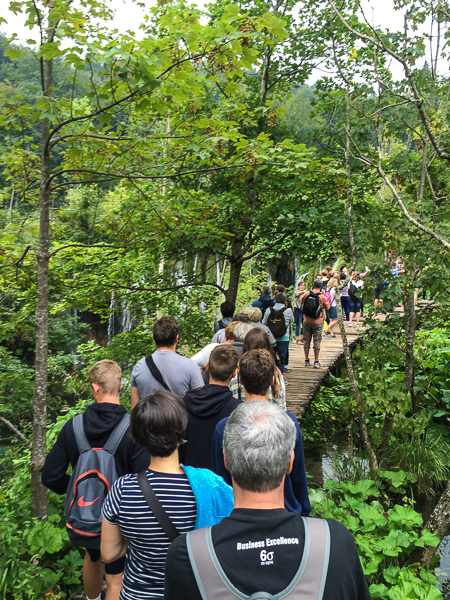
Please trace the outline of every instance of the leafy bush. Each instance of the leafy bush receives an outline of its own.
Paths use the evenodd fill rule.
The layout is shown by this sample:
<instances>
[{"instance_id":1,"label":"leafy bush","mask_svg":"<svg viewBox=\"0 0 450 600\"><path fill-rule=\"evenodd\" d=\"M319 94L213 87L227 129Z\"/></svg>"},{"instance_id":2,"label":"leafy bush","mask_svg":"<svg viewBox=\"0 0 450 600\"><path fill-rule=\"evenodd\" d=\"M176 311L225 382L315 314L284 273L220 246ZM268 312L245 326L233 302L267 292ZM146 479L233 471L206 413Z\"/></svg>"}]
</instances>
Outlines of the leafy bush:
<instances>
[{"instance_id":1,"label":"leafy bush","mask_svg":"<svg viewBox=\"0 0 450 600\"><path fill-rule=\"evenodd\" d=\"M29 470L30 453L25 450L20 458L14 459L15 473L13 478L3 483L0 489L0 520L2 524L0 530L0 597L4 600L29 600L39 598L51 599L65 597L82 590L80 577L83 560L80 550L71 546L66 532L62 498L50 492L49 521L38 521L31 517L31 478Z\"/></svg>"},{"instance_id":2,"label":"leafy bush","mask_svg":"<svg viewBox=\"0 0 450 600\"><path fill-rule=\"evenodd\" d=\"M39 521L31 517L31 477L29 469L30 455L29 451L15 448L7 450L7 456L1 463L13 463L14 471L4 479L0 488L0 590L0 597L4 600L32 600L44 597L48 600L70 596L82 590L81 575L83 560L82 551L70 545L65 525L64 510L64 497L49 492L49 514L48 521ZM47 440L50 448L53 444L59 432L67 420L85 410L90 400L79 401L75 408L69 409L65 415L58 417L57 422L49 426ZM0 464L0 471L4 475L9 472L9 468L2 469Z\"/></svg>"},{"instance_id":3,"label":"leafy bush","mask_svg":"<svg viewBox=\"0 0 450 600\"><path fill-rule=\"evenodd\" d=\"M402 437L394 435L390 442L388 458L388 463L398 469L402 469L414 475L417 481L415 486L419 494L435 494L435 488L441 488L450 478L450 470L448 462L448 457L450 453L450 446L432 430L428 430L423 435L419 436L413 433L411 435Z\"/></svg>"},{"instance_id":4,"label":"leafy bush","mask_svg":"<svg viewBox=\"0 0 450 600\"><path fill-rule=\"evenodd\" d=\"M394 505L389 500L389 492L404 490L405 485L414 477L402 471L396 473L380 471L378 481L366 479L353 483L329 481L325 484L325 490L314 490L310 494L314 515L323 518L333 518L343 523L351 532L355 539L364 572L369 581L372 598L384 600L435 600L442 599L442 593L437 589L438 578L432 571L420 568L414 561L414 551L426 545L436 546L439 541L438 536L431 534L427 531L419 532L423 522L422 516L413 509L410 500L405 497L402 502Z\"/></svg>"}]
</instances>

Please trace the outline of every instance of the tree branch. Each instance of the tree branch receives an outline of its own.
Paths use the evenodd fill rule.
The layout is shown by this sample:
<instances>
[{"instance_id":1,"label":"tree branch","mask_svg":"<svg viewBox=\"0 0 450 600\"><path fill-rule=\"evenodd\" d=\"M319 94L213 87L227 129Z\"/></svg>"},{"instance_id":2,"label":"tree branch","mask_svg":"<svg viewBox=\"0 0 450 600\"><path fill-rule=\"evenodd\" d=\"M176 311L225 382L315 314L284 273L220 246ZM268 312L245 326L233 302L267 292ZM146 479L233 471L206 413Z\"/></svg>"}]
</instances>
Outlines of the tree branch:
<instances>
[{"instance_id":1,"label":"tree branch","mask_svg":"<svg viewBox=\"0 0 450 600\"><path fill-rule=\"evenodd\" d=\"M21 263L26 256L30 249L34 250L34 251L37 255L37 250L34 245L30 244L25 248L25 250L22 255L17 261L13 263L0 266L0 269L17 266L17 265Z\"/></svg>"},{"instance_id":2,"label":"tree branch","mask_svg":"<svg viewBox=\"0 0 450 600\"><path fill-rule=\"evenodd\" d=\"M32 447L28 440L11 422L7 419L1 416L0 417L0 421L2 422L11 430L26 444L27 448L31 451Z\"/></svg>"}]
</instances>

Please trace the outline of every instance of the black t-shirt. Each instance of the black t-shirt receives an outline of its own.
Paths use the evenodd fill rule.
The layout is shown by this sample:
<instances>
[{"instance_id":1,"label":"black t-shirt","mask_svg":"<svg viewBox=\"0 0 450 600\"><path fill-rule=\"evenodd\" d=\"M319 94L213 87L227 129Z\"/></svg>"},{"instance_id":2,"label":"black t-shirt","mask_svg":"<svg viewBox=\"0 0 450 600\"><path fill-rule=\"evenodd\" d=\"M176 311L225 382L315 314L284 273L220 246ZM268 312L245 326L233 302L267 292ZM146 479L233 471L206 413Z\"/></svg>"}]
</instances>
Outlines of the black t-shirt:
<instances>
[{"instance_id":1,"label":"black t-shirt","mask_svg":"<svg viewBox=\"0 0 450 600\"><path fill-rule=\"evenodd\" d=\"M283 509L264 510L244 509L234 509L230 516L212 528L212 540L219 561L225 573L235 587L244 594L250 595L258 591L264 591L274 595L285 589L292 580L298 569L302 558L305 538L303 522L301 516ZM370 600L370 595L353 537L344 525L332 519L327 519L330 529L331 544L329 565L323 600ZM165 600L202 600L190 563L186 547L186 536L180 536L172 544L167 555L165 573ZM262 550L273 552L272 560L267 560L267 556L261 556ZM286 538L286 543L279 544L279 538ZM272 545L268 546L268 540L276 540Z\"/></svg>"}]
</instances>

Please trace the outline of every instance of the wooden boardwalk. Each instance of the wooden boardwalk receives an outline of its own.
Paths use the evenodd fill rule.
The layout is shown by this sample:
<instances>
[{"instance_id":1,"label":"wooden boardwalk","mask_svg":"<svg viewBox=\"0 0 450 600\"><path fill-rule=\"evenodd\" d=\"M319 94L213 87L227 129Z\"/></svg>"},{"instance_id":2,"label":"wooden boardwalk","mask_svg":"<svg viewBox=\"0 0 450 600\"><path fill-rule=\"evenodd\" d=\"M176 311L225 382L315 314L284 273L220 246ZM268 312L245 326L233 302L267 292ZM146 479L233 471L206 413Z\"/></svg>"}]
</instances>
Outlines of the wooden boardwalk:
<instances>
[{"instance_id":1,"label":"wooden boardwalk","mask_svg":"<svg viewBox=\"0 0 450 600\"><path fill-rule=\"evenodd\" d=\"M288 383L286 390L286 399L287 409L295 415L300 423L310 402L323 382L329 371L343 355L343 345L338 325L335 325L334 330L337 336L334 340L323 336L319 359L323 366L320 370L313 367L314 357L313 348L310 349L310 356L311 366L305 368L303 345L294 343L289 345L289 365L293 370L283 375ZM363 326L363 318L359 328L354 327L357 321L353 321L352 327L346 326L347 339L350 345L355 345L360 336L368 329ZM419 305L423 307L432 303L432 301L419 301ZM385 316L380 314L379 318L384 320ZM396 312L404 312L397 307Z\"/></svg>"},{"instance_id":2,"label":"wooden boardwalk","mask_svg":"<svg viewBox=\"0 0 450 600\"><path fill-rule=\"evenodd\" d=\"M310 352L311 367L304 367L304 352L302 344L290 343L289 352L289 365L293 370L284 374L284 378L288 383L286 390L286 399L287 409L295 415L300 423L310 402L322 384L329 371L343 354L343 345L338 326L335 326L334 330L337 336L334 340L323 336L319 359L323 366L319 369L313 367L314 359L314 353L311 347ZM358 328L346 326L347 337L349 344L355 344L358 338L366 329L362 326Z\"/></svg>"}]
</instances>

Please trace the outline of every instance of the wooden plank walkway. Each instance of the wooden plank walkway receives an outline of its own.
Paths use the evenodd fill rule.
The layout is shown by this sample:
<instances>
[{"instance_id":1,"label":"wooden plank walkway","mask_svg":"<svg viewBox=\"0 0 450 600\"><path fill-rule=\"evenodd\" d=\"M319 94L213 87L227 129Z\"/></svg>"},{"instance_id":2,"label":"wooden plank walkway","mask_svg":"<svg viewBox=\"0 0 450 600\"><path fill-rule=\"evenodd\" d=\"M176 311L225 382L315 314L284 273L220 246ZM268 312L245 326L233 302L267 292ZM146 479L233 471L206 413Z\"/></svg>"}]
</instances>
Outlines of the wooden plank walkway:
<instances>
[{"instance_id":1,"label":"wooden plank walkway","mask_svg":"<svg viewBox=\"0 0 450 600\"><path fill-rule=\"evenodd\" d=\"M329 371L343 355L342 338L337 324L334 328L337 338L331 339L324 336L322 340L319 359L323 366L320 370L313 367L314 357L313 348L310 349L311 366L304 367L304 354L303 345L294 343L289 345L289 365L293 370L283 375L288 383L286 390L286 399L287 409L295 415L300 423L309 404L320 387ZM353 321L352 327L346 326L347 338L350 345L356 344L359 336L363 335L368 328L363 326L362 318L360 328L355 328L356 320ZM424 307L433 301L419 301L419 305ZM397 307L396 312L404 312ZM379 317L384 320L384 314Z\"/></svg>"},{"instance_id":2,"label":"wooden plank walkway","mask_svg":"<svg viewBox=\"0 0 450 600\"><path fill-rule=\"evenodd\" d=\"M300 423L310 402L322 384L329 371L343 354L342 338L337 325L334 329L337 336L334 340L323 336L319 359L323 366L319 369L313 367L314 357L313 348L310 349L311 366L304 367L304 350L302 344L290 343L289 352L289 365L293 370L283 375L288 383L286 390L286 399L287 409L295 415ZM356 344L358 337L366 330L362 325L358 328L346 326L347 337L349 344Z\"/></svg>"}]
</instances>

